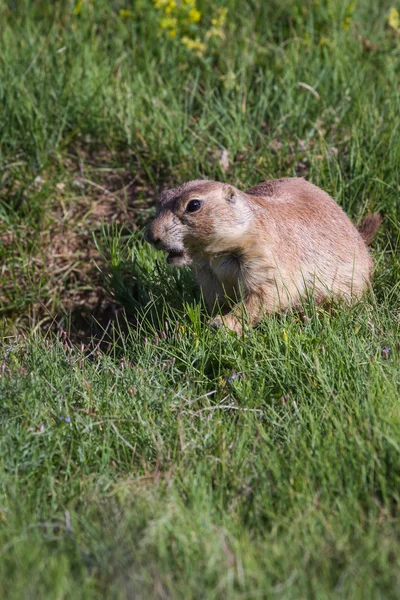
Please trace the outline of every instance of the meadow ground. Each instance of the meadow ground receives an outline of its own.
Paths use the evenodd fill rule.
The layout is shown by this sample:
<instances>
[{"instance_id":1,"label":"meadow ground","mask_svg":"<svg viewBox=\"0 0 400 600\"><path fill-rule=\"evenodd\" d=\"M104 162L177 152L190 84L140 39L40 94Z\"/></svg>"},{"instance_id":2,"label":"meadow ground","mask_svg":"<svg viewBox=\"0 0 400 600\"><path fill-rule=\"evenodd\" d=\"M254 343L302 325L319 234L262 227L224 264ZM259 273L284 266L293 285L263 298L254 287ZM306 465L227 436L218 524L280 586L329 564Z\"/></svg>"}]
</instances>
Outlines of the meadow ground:
<instances>
[{"instance_id":1,"label":"meadow ground","mask_svg":"<svg viewBox=\"0 0 400 600\"><path fill-rule=\"evenodd\" d=\"M396 598L400 592L400 336L399 291L400 99L400 23L395 0L312 0L228 1L98 0L54 2L0 0L0 132L1 154L0 211L0 408L0 597L5 598L334 598ZM143 227L153 213L157 190L198 176L227 180L243 189L262 180L300 174L331 193L356 222L369 210L379 211L386 219L371 249L376 263L373 290L351 310L339 307L330 314L307 305L305 319L294 313L265 320L258 329L239 336L205 327L206 315L189 271L168 268L164 257L143 242Z\"/></svg>"}]
</instances>

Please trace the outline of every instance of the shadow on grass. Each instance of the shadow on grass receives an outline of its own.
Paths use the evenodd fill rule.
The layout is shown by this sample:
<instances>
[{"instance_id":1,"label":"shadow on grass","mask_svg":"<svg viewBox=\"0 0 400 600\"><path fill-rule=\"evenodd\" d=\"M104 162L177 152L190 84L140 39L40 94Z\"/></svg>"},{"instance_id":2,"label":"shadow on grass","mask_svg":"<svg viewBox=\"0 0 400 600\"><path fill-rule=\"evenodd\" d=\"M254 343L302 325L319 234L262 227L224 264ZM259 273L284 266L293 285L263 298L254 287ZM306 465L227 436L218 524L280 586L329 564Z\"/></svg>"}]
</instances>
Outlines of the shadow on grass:
<instances>
[{"instance_id":1,"label":"shadow on grass","mask_svg":"<svg viewBox=\"0 0 400 600\"><path fill-rule=\"evenodd\" d=\"M98 273L99 284L93 291L93 297L89 303L80 302L71 306L58 323L68 334L73 343L96 343L101 340L102 345L112 343L127 333L129 328L141 329L143 324L147 323L145 329L163 330L166 322L184 316L186 304L200 301L200 294L190 268L175 268L167 265L163 256L159 256L139 239L135 236L132 245L123 249L124 256L115 256L115 248L109 248L104 254L101 269ZM97 303L93 298L97 296Z\"/></svg>"}]
</instances>

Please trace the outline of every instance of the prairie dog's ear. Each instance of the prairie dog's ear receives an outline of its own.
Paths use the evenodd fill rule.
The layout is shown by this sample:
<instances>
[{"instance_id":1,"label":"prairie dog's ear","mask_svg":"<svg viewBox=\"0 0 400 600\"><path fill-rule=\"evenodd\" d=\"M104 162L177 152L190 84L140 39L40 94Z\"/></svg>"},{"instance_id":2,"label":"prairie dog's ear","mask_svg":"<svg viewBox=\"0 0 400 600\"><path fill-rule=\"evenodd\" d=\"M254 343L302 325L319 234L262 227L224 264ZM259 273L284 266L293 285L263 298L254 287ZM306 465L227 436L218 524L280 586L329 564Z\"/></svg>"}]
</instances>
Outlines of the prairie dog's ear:
<instances>
[{"instance_id":1,"label":"prairie dog's ear","mask_svg":"<svg viewBox=\"0 0 400 600\"><path fill-rule=\"evenodd\" d=\"M239 196L239 191L235 188L233 186L227 185L226 188L225 196L227 201L232 204L235 203Z\"/></svg>"}]
</instances>

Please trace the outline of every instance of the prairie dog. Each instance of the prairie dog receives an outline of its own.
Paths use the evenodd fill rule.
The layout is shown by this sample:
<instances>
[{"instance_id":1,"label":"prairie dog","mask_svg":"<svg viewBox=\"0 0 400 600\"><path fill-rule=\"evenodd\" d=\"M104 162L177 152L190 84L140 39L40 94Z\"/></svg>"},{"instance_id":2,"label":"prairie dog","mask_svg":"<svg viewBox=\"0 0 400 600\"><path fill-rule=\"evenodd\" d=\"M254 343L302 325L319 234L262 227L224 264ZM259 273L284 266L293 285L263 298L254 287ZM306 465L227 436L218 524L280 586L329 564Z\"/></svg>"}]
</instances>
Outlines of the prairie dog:
<instances>
[{"instance_id":1,"label":"prairie dog","mask_svg":"<svg viewBox=\"0 0 400 600\"><path fill-rule=\"evenodd\" d=\"M334 297L357 298L365 291L370 280L373 264L367 245L372 239L381 221L378 213L368 216L357 229L336 202L323 190L301 178L286 178L262 183L244 192L229 184L205 180L190 181L176 188L164 191L159 198L156 216L147 228L146 239L157 248L168 253L167 261L176 266L191 264L209 310L219 307L222 312L211 323L216 326L223 324L240 333L244 314L253 326L265 315L284 310L291 306L299 306L304 298L311 295L318 302Z\"/></svg>"}]
</instances>

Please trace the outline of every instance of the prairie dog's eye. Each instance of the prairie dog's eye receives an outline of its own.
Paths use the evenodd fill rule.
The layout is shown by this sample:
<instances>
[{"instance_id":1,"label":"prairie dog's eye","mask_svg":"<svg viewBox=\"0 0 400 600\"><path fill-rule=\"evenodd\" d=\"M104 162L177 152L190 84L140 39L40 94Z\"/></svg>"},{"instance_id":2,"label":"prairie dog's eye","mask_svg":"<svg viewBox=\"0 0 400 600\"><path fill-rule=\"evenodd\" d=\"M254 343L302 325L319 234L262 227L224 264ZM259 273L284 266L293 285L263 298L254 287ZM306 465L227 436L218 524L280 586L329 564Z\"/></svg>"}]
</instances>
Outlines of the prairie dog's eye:
<instances>
[{"instance_id":1,"label":"prairie dog's eye","mask_svg":"<svg viewBox=\"0 0 400 600\"><path fill-rule=\"evenodd\" d=\"M186 212L193 213L198 211L201 207L201 202L202 201L194 199L196 200L190 200L186 207Z\"/></svg>"}]
</instances>

